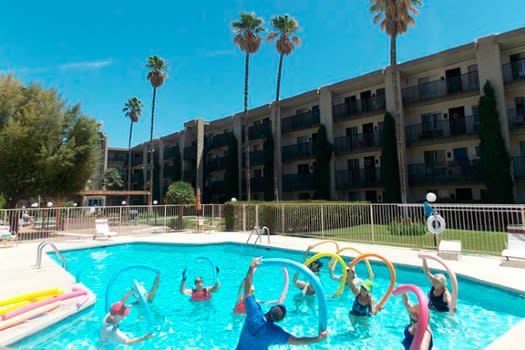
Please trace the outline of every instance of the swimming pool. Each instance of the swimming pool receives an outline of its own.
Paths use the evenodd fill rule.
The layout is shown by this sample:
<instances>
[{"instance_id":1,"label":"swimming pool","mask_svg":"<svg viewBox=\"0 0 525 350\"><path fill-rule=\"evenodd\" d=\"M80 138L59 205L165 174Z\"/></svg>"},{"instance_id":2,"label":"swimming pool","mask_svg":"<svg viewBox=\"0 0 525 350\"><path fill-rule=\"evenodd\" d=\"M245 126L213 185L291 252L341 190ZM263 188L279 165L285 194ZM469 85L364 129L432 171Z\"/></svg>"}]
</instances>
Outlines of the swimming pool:
<instances>
[{"instance_id":1,"label":"swimming pool","mask_svg":"<svg viewBox=\"0 0 525 350\"><path fill-rule=\"evenodd\" d=\"M302 261L302 252L234 244L189 245L134 243L113 246L67 251L63 253L68 262L68 270L97 295L97 303L91 308L35 335L13 345L14 349L100 349L99 334L100 324L104 316L104 296L107 283L112 274L126 266L134 264L146 264L161 269L161 283L152 308L156 326L156 337L132 348L136 349L235 349L244 318L232 313L239 285L245 274L251 258L256 256L281 257ZM460 291L457 316L450 319L447 315L432 313L431 326L433 330L435 349L481 349L503 334L525 316L525 300L519 295L459 277ZM312 349L401 349L403 330L409 320L400 297L391 297L380 314L358 324L352 324L347 316L354 298L348 289L341 297L328 300L330 336L324 342L308 347ZM178 293L182 270L197 256L207 256L220 267L221 290L215 293L211 302L193 303ZM296 288L291 285L287 300L288 314L282 325L285 329L297 335L317 335L317 305L315 300L299 296ZM263 299L277 298L282 288L282 271L268 268L255 274L256 297ZM421 270L396 265L397 283L414 283L427 291L428 285ZM389 279L388 269L379 263L373 263L375 278L374 294L378 299L386 289ZM135 322L140 308L134 308L122 330L141 336L147 329L147 322ZM132 286L128 283L132 277L139 279L147 278L146 287L151 286L152 276L139 271L139 275L123 275L114 287L121 295ZM328 295L337 289L337 283L330 280L325 267L321 277ZM367 274L365 265L361 263L357 270L359 277L366 278ZM204 275L205 283L210 280L210 273L197 267L194 271Z\"/></svg>"}]
</instances>

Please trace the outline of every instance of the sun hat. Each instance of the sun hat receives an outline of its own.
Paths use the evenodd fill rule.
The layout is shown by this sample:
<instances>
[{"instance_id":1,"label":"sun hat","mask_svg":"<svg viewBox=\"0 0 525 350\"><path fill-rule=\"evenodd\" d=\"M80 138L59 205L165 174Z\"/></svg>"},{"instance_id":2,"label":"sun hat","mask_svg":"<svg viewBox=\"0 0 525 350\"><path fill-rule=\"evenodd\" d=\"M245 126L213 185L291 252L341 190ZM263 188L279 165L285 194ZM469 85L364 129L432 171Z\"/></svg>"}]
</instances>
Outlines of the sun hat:
<instances>
[{"instance_id":1,"label":"sun hat","mask_svg":"<svg viewBox=\"0 0 525 350\"><path fill-rule=\"evenodd\" d=\"M117 315L126 316L129 314L130 310L130 308L126 306L125 305L125 304L121 302L117 302L113 304L110 309L110 313L112 316Z\"/></svg>"},{"instance_id":2,"label":"sun hat","mask_svg":"<svg viewBox=\"0 0 525 350\"><path fill-rule=\"evenodd\" d=\"M367 292L371 292L373 289L373 284L370 280L366 280L361 283L361 288L365 289Z\"/></svg>"}]
</instances>

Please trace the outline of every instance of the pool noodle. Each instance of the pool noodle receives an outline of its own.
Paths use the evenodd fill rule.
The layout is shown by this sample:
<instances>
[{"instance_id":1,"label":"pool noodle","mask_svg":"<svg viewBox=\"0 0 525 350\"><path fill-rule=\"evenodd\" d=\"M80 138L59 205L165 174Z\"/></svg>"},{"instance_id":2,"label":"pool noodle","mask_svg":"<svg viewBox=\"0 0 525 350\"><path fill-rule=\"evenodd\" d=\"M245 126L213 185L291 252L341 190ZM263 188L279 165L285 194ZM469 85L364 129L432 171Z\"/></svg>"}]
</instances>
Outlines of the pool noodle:
<instances>
[{"instance_id":1,"label":"pool noodle","mask_svg":"<svg viewBox=\"0 0 525 350\"><path fill-rule=\"evenodd\" d=\"M400 285L393 291L393 295L404 294L411 292L415 294L418 300L419 308L419 316L416 329L412 343L409 350L424 350L420 348L423 341L425 333L428 326L429 318L428 301L424 293L417 286L410 284L406 285Z\"/></svg>"},{"instance_id":2,"label":"pool noodle","mask_svg":"<svg viewBox=\"0 0 525 350\"><path fill-rule=\"evenodd\" d=\"M334 244L336 248L336 253L339 249L339 245L337 241L333 240L323 240L312 245L308 246L304 253L304 255L303 257L306 262L307 258L307 254L314 248L318 246L322 245L326 243L330 243Z\"/></svg>"},{"instance_id":3,"label":"pool noodle","mask_svg":"<svg viewBox=\"0 0 525 350\"><path fill-rule=\"evenodd\" d=\"M153 320L149 306L148 302L145 298L145 296L142 292L141 290L143 289L140 284L137 280L133 280L133 282L134 288L138 298L139 302L144 309L146 317L146 319L148 323L150 328L153 328Z\"/></svg>"},{"instance_id":4,"label":"pool noodle","mask_svg":"<svg viewBox=\"0 0 525 350\"><path fill-rule=\"evenodd\" d=\"M327 304L325 295L324 290L317 276L306 267L304 265L292 260L281 258L263 258L261 261L261 266L276 266L290 268L303 273L309 278L311 284L315 291L318 300L319 314L319 330L324 332L327 328Z\"/></svg>"},{"instance_id":5,"label":"pool noodle","mask_svg":"<svg viewBox=\"0 0 525 350\"><path fill-rule=\"evenodd\" d=\"M334 297L338 296L344 291L345 283L346 285L347 276L346 265L344 261L339 255L331 253L318 253L306 261L305 261L304 265L308 266L310 264L315 261L319 260L320 258L327 257L331 257L341 264L343 269L343 273L341 281L339 287L335 293L331 296Z\"/></svg>"},{"instance_id":6,"label":"pool noodle","mask_svg":"<svg viewBox=\"0 0 525 350\"><path fill-rule=\"evenodd\" d=\"M59 307L62 301L55 301L54 303L48 304L32 310L17 316L5 321L0 321L0 331L17 325L48 312L49 312Z\"/></svg>"},{"instance_id":7,"label":"pool noodle","mask_svg":"<svg viewBox=\"0 0 525 350\"><path fill-rule=\"evenodd\" d=\"M190 265L192 265L196 262L200 260L203 260L207 262L210 266L211 271L212 275L213 285L215 285L217 281L217 275L216 268L211 259L208 258L203 256L200 256L194 259L193 260Z\"/></svg>"},{"instance_id":8,"label":"pool noodle","mask_svg":"<svg viewBox=\"0 0 525 350\"><path fill-rule=\"evenodd\" d=\"M50 296L56 296L63 293L62 289L54 288L50 289L19 295L11 298L5 299L0 301L0 306L4 306L17 303L24 301L33 301L39 297Z\"/></svg>"},{"instance_id":9,"label":"pool noodle","mask_svg":"<svg viewBox=\"0 0 525 350\"><path fill-rule=\"evenodd\" d=\"M451 280L453 288L452 298L449 312L450 315L453 316L457 310L457 306L458 294L459 290L457 278L455 273L448 266L443 260L436 256L428 254L419 254L418 257L423 259L424 258L428 259L433 260L439 263L444 267L448 274Z\"/></svg>"},{"instance_id":10,"label":"pool noodle","mask_svg":"<svg viewBox=\"0 0 525 350\"><path fill-rule=\"evenodd\" d=\"M359 250L353 247L349 246L345 247L344 247L338 250L336 254L341 255L340 253L346 250L349 250L353 251L359 255L360 255L364 254ZM369 275L369 279L372 281L374 278L375 277L370 263L368 259L365 259L365 264L366 264ZM335 264L331 265L334 266L335 266Z\"/></svg>"}]
</instances>

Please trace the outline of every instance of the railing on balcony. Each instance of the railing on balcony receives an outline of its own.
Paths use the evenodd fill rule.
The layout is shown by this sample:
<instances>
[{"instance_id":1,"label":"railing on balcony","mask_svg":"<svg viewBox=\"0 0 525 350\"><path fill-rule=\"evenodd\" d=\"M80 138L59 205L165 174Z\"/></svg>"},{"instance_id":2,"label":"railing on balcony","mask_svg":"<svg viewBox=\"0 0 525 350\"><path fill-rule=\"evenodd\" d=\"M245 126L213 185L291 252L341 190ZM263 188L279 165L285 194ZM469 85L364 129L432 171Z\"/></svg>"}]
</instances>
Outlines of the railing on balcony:
<instances>
[{"instance_id":1,"label":"railing on balcony","mask_svg":"<svg viewBox=\"0 0 525 350\"><path fill-rule=\"evenodd\" d=\"M167 147L164 152L164 159L170 158L174 158L179 152L179 148L177 146L173 146L171 147Z\"/></svg>"},{"instance_id":2,"label":"railing on balcony","mask_svg":"<svg viewBox=\"0 0 525 350\"><path fill-rule=\"evenodd\" d=\"M283 175L283 191L286 192L313 190L314 190L314 180L313 173L306 174L287 174Z\"/></svg>"},{"instance_id":3,"label":"railing on balcony","mask_svg":"<svg viewBox=\"0 0 525 350\"><path fill-rule=\"evenodd\" d=\"M271 123L267 122L265 122L249 127L248 132L249 140L251 140L262 139L266 133L271 131Z\"/></svg>"},{"instance_id":4,"label":"railing on balcony","mask_svg":"<svg viewBox=\"0 0 525 350\"><path fill-rule=\"evenodd\" d=\"M337 170L336 173L336 188L342 190L340 189L357 188L363 188L378 187L382 186L381 175L381 168L358 168L360 169Z\"/></svg>"},{"instance_id":5,"label":"railing on balcony","mask_svg":"<svg viewBox=\"0 0 525 350\"><path fill-rule=\"evenodd\" d=\"M221 170L225 168L225 157L210 157L212 158L208 158L206 165L206 172L211 172Z\"/></svg>"},{"instance_id":6,"label":"railing on balcony","mask_svg":"<svg viewBox=\"0 0 525 350\"><path fill-rule=\"evenodd\" d=\"M141 153L132 153L132 166L144 165L143 164L143 159L144 161L143 154Z\"/></svg>"},{"instance_id":7,"label":"railing on balcony","mask_svg":"<svg viewBox=\"0 0 525 350\"><path fill-rule=\"evenodd\" d=\"M467 160L463 161L454 161L444 166L428 166L424 164L412 164L407 166L409 184L414 185L438 185L446 183L469 183L480 180L480 176L479 161L475 160Z\"/></svg>"},{"instance_id":8,"label":"railing on balcony","mask_svg":"<svg viewBox=\"0 0 525 350\"><path fill-rule=\"evenodd\" d=\"M516 109L512 108L507 110L507 115L509 123L509 129L515 129L525 127L525 111L519 111Z\"/></svg>"},{"instance_id":9,"label":"railing on balcony","mask_svg":"<svg viewBox=\"0 0 525 350\"><path fill-rule=\"evenodd\" d=\"M253 166L260 165L264 164L264 152L265 151L261 150L250 151L250 166Z\"/></svg>"},{"instance_id":10,"label":"railing on balcony","mask_svg":"<svg viewBox=\"0 0 525 350\"><path fill-rule=\"evenodd\" d=\"M512 160L513 170L515 179L521 180L525 180L525 156L521 156L523 157L513 157Z\"/></svg>"},{"instance_id":11,"label":"railing on balcony","mask_svg":"<svg viewBox=\"0 0 525 350\"><path fill-rule=\"evenodd\" d=\"M363 99L354 101L350 101L335 105L334 105L332 109L333 117L335 121L342 120L350 119L353 117L365 114L370 114L374 113L376 114L384 112L386 107L384 95L378 95L367 99Z\"/></svg>"},{"instance_id":12,"label":"railing on balcony","mask_svg":"<svg viewBox=\"0 0 525 350\"><path fill-rule=\"evenodd\" d=\"M503 75L503 79L505 84L510 84L514 82L521 81L525 81L525 59L521 59L521 60L505 64L502 67Z\"/></svg>"},{"instance_id":13,"label":"railing on balcony","mask_svg":"<svg viewBox=\"0 0 525 350\"><path fill-rule=\"evenodd\" d=\"M281 127L282 133L292 132L293 131L307 129L311 128L318 127L320 123L320 114L318 110L311 110L306 112L300 113L290 117L284 118L281 122Z\"/></svg>"},{"instance_id":14,"label":"railing on balcony","mask_svg":"<svg viewBox=\"0 0 525 350\"><path fill-rule=\"evenodd\" d=\"M471 92L472 93L480 91L479 82L479 76L477 71L472 71L459 76L442 79L420 84L402 89L403 100L405 104L409 104L429 101L435 99L444 98Z\"/></svg>"},{"instance_id":15,"label":"railing on balcony","mask_svg":"<svg viewBox=\"0 0 525 350\"><path fill-rule=\"evenodd\" d=\"M264 192L264 178L260 176L255 176L253 177L252 177L250 182L251 186L251 191L254 192Z\"/></svg>"},{"instance_id":16,"label":"railing on balcony","mask_svg":"<svg viewBox=\"0 0 525 350\"><path fill-rule=\"evenodd\" d=\"M233 132L226 132L221 134L215 135L211 137L206 140L206 145L209 149L227 146L230 140L233 135Z\"/></svg>"},{"instance_id":17,"label":"railing on balcony","mask_svg":"<svg viewBox=\"0 0 525 350\"><path fill-rule=\"evenodd\" d=\"M184 160L195 160L196 156L196 143L193 143L193 144L184 148L183 152L183 156Z\"/></svg>"},{"instance_id":18,"label":"railing on balcony","mask_svg":"<svg viewBox=\"0 0 525 350\"><path fill-rule=\"evenodd\" d=\"M469 135L479 135L479 116L467 116L463 118L451 118L444 120L438 120L426 123L410 125L405 128L406 138L406 143L409 145L421 141L432 141L445 138Z\"/></svg>"},{"instance_id":19,"label":"railing on balcony","mask_svg":"<svg viewBox=\"0 0 525 350\"><path fill-rule=\"evenodd\" d=\"M314 156L313 151L313 146L312 142L306 142L285 146L282 147L282 157L283 161L288 161L292 160L305 159L311 158Z\"/></svg>"},{"instance_id":20,"label":"railing on balcony","mask_svg":"<svg viewBox=\"0 0 525 350\"><path fill-rule=\"evenodd\" d=\"M377 148L381 147L382 143L382 133L377 131L373 131L368 133L358 134L334 138L334 151L336 155L348 154L360 150L364 150L373 148Z\"/></svg>"}]
</instances>

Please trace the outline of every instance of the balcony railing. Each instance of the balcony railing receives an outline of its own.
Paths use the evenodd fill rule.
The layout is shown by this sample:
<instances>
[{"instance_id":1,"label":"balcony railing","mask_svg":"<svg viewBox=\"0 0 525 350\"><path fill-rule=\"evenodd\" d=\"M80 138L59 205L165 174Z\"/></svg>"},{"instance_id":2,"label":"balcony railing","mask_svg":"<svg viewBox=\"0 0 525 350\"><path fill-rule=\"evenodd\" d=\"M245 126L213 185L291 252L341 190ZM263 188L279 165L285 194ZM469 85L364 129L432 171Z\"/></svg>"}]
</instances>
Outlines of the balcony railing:
<instances>
[{"instance_id":1,"label":"balcony railing","mask_svg":"<svg viewBox=\"0 0 525 350\"><path fill-rule=\"evenodd\" d=\"M300 191L309 190L314 190L314 181L313 172L308 174L287 174L283 175L283 191L286 192Z\"/></svg>"},{"instance_id":2,"label":"balcony railing","mask_svg":"<svg viewBox=\"0 0 525 350\"><path fill-rule=\"evenodd\" d=\"M221 134L215 135L207 139L205 143L206 145L209 149L227 146L233 134L232 132L226 132Z\"/></svg>"},{"instance_id":3,"label":"balcony railing","mask_svg":"<svg viewBox=\"0 0 525 350\"><path fill-rule=\"evenodd\" d=\"M183 156L184 160L195 160L196 158L196 143L193 143L193 144L184 148L183 152Z\"/></svg>"},{"instance_id":4,"label":"balcony railing","mask_svg":"<svg viewBox=\"0 0 525 350\"><path fill-rule=\"evenodd\" d=\"M381 175L381 168L361 168L359 169L337 170L336 173L336 188L341 190L351 188L363 188L378 187L382 186Z\"/></svg>"},{"instance_id":5,"label":"balcony railing","mask_svg":"<svg viewBox=\"0 0 525 350\"><path fill-rule=\"evenodd\" d=\"M313 153L313 146L312 142L303 142L305 143L300 143L292 145L284 146L282 148L282 157L283 161L297 160L302 159L306 159L313 158L314 154Z\"/></svg>"},{"instance_id":6,"label":"balcony railing","mask_svg":"<svg viewBox=\"0 0 525 350\"><path fill-rule=\"evenodd\" d=\"M253 166L260 165L264 164L264 151L262 150L257 150L255 151L251 151L250 154L250 166Z\"/></svg>"},{"instance_id":7,"label":"balcony railing","mask_svg":"<svg viewBox=\"0 0 525 350\"><path fill-rule=\"evenodd\" d=\"M521 156L523 157L514 157L512 158L513 170L515 179L524 180L525 178L525 156Z\"/></svg>"},{"instance_id":8,"label":"balcony railing","mask_svg":"<svg viewBox=\"0 0 525 350\"><path fill-rule=\"evenodd\" d=\"M320 114L318 110L311 110L306 112L300 113L290 117L284 118L281 123L282 133L292 132L293 131L307 129L311 128L318 127L320 123Z\"/></svg>"},{"instance_id":9,"label":"balcony railing","mask_svg":"<svg viewBox=\"0 0 525 350\"><path fill-rule=\"evenodd\" d=\"M249 140L251 140L262 139L267 132L271 131L271 124L268 122L265 122L249 127L248 132Z\"/></svg>"},{"instance_id":10,"label":"balcony railing","mask_svg":"<svg viewBox=\"0 0 525 350\"><path fill-rule=\"evenodd\" d=\"M437 120L432 122L410 125L405 128L407 146L408 145L421 141L433 141L445 138L469 135L479 135L479 117L465 116L467 117L457 119L451 118L444 120Z\"/></svg>"},{"instance_id":11,"label":"balcony railing","mask_svg":"<svg viewBox=\"0 0 525 350\"><path fill-rule=\"evenodd\" d=\"M427 166L424 164L412 164L407 167L409 184L414 185L440 185L446 183L468 183L480 180L480 175L479 162L475 160L467 160L463 161L454 161L445 166Z\"/></svg>"},{"instance_id":12,"label":"balcony railing","mask_svg":"<svg viewBox=\"0 0 525 350\"><path fill-rule=\"evenodd\" d=\"M336 155L348 154L356 151L376 148L380 148L382 144L382 132L374 131L369 133L358 134L334 138L334 151Z\"/></svg>"},{"instance_id":13,"label":"balcony railing","mask_svg":"<svg viewBox=\"0 0 525 350\"><path fill-rule=\"evenodd\" d=\"M445 98L471 92L472 93L480 91L479 82L479 76L477 71L472 71L459 76L442 79L420 84L410 87L404 88L402 91L403 100L405 104L409 104L429 101L434 99Z\"/></svg>"},{"instance_id":14,"label":"balcony railing","mask_svg":"<svg viewBox=\"0 0 525 350\"><path fill-rule=\"evenodd\" d=\"M525 127L525 112L523 111L519 111L519 112L515 109L508 109L507 111L507 115L509 122L509 129L516 129Z\"/></svg>"},{"instance_id":15,"label":"balcony railing","mask_svg":"<svg viewBox=\"0 0 525 350\"><path fill-rule=\"evenodd\" d=\"M350 119L353 117L365 114L378 114L384 112L386 107L384 95L378 95L368 99L364 99L353 101L345 102L340 104L334 105L332 110L334 121Z\"/></svg>"},{"instance_id":16,"label":"balcony railing","mask_svg":"<svg viewBox=\"0 0 525 350\"><path fill-rule=\"evenodd\" d=\"M525 82L525 59L521 59L521 60L505 64L502 67L503 75L503 79L505 84L510 84L514 82L522 81Z\"/></svg>"},{"instance_id":17,"label":"balcony railing","mask_svg":"<svg viewBox=\"0 0 525 350\"><path fill-rule=\"evenodd\" d=\"M164 154L164 159L170 158L174 158L179 152L179 148L177 146L173 146L165 149Z\"/></svg>"},{"instance_id":18,"label":"balcony railing","mask_svg":"<svg viewBox=\"0 0 525 350\"><path fill-rule=\"evenodd\" d=\"M206 165L206 172L211 172L220 170L224 169L225 165L225 157L211 157L213 158L208 158Z\"/></svg>"}]
</instances>

